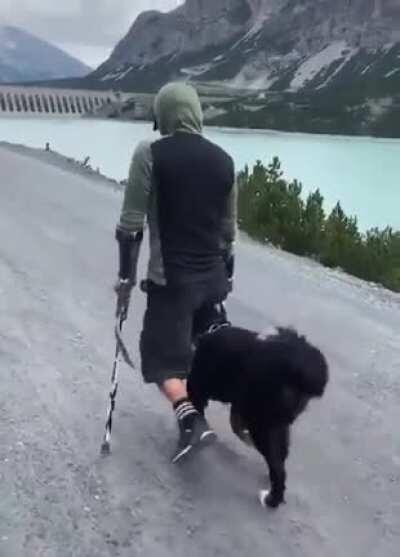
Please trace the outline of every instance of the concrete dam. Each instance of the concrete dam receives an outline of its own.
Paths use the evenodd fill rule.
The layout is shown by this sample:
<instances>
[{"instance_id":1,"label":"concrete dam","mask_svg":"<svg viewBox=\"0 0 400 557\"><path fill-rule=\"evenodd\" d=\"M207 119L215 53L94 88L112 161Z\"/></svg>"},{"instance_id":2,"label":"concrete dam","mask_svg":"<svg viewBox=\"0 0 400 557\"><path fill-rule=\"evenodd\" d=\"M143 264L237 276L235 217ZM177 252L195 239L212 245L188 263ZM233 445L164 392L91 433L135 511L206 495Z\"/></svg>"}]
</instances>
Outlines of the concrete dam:
<instances>
[{"instance_id":1,"label":"concrete dam","mask_svg":"<svg viewBox=\"0 0 400 557\"><path fill-rule=\"evenodd\" d=\"M121 106L128 102L132 102L133 106L138 103L133 94L110 91L103 91L45 88L37 87L0 85L0 117L5 116L53 116L68 118L76 118L88 115L108 116L112 111L116 111Z\"/></svg>"}]
</instances>

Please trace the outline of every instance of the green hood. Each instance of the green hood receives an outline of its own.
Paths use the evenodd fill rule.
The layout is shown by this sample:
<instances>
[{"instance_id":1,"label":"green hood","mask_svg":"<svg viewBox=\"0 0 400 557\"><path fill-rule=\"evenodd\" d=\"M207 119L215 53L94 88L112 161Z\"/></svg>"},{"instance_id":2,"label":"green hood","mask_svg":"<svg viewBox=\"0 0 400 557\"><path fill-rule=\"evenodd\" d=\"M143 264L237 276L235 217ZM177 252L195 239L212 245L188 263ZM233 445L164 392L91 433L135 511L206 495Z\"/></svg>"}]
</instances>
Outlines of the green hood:
<instances>
[{"instance_id":1,"label":"green hood","mask_svg":"<svg viewBox=\"0 0 400 557\"><path fill-rule=\"evenodd\" d=\"M154 104L154 112L157 125L162 136L170 135L178 131L194 133L202 133L203 115L200 100L196 91L193 87L184 83L170 83L161 88L157 95Z\"/></svg>"}]
</instances>

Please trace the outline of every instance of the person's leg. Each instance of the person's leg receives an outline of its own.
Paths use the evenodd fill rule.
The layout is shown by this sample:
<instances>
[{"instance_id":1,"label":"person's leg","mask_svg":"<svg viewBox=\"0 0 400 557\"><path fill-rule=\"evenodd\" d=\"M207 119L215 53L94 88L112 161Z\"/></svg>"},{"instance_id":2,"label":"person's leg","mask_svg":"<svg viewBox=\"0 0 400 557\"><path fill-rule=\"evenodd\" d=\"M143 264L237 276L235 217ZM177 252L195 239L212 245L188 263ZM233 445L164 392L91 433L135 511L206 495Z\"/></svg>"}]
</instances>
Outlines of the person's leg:
<instances>
[{"instance_id":1,"label":"person's leg","mask_svg":"<svg viewBox=\"0 0 400 557\"><path fill-rule=\"evenodd\" d=\"M176 463L185 457L195 449L204 446L215 439L216 435L210 427L206 419L194 406L187 393L186 380L172 378L166 380L159 386L160 390L167 400L172 403L173 409L175 413L180 433L177 449L172 462Z\"/></svg>"},{"instance_id":2,"label":"person's leg","mask_svg":"<svg viewBox=\"0 0 400 557\"><path fill-rule=\"evenodd\" d=\"M188 397L186 385L186 380L173 378L167 380L160 385L160 390L167 400L172 403L172 405L176 404L179 401Z\"/></svg>"},{"instance_id":3,"label":"person's leg","mask_svg":"<svg viewBox=\"0 0 400 557\"><path fill-rule=\"evenodd\" d=\"M215 440L216 436L202 413L197 410L188 396L186 384L186 380L172 378L166 380L163 384L159 385L160 390L168 401L172 403L173 409L175 413L180 433L177 449L172 462L176 463L193 451L193 449L200 448Z\"/></svg>"},{"instance_id":4,"label":"person's leg","mask_svg":"<svg viewBox=\"0 0 400 557\"><path fill-rule=\"evenodd\" d=\"M186 380L192 357L191 348L192 312L191 298L185 291L153 286L148 293L148 302L144 320L140 344L142 360L142 370L144 378L147 383L156 383L164 397L171 403L177 419L180 433L180 437L176 454L173 460L177 461L203 442L211 440L215 435L204 418L195 409L188 397L186 386Z\"/></svg>"}]
</instances>

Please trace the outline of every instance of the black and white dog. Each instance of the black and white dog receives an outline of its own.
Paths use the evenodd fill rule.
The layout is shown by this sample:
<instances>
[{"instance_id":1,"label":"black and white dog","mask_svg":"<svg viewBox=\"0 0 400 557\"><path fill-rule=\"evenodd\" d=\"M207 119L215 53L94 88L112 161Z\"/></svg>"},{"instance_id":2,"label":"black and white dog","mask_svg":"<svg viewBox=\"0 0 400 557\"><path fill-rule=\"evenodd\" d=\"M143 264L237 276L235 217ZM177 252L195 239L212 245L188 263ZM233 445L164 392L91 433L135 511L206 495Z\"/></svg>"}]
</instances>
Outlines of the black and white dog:
<instances>
[{"instance_id":1,"label":"black and white dog","mask_svg":"<svg viewBox=\"0 0 400 557\"><path fill-rule=\"evenodd\" d=\"M290 437L290 426L305 409L310 399L323 396L329 377L326 359L321 352L293 329L279 328L264 337L248 330L228 325L201 336L197 342L191 372L188 379L188 394L197 410L203 414L210 399L231 405L231 426L234 433L243 441L254 446L265 459L269 470L271 489L260 491L261 504L277 508L284 500L286 478L285 461L289 455Z\"/></svg>"}]
</instances>

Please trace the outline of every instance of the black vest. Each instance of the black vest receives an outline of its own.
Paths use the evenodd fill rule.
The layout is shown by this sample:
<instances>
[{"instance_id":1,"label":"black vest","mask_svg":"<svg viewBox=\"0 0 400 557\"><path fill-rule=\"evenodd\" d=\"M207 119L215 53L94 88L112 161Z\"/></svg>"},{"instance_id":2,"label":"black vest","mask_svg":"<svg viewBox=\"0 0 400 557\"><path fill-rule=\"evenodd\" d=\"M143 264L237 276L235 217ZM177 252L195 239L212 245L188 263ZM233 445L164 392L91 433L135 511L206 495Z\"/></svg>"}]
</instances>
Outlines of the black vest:
<instances>
[{"instance_id":1,"label":"black vest","mask_svg":"<svg viewBox=\"0 0 400 557\"><path fill-rule=\"evenodd\" d=\"M234 165L232 159L220 148L200 135L188 133L178 132L172 136L166 137L152 144L153 166L153 179L157 197L159 228L163 261L168 284L186 282L200 279L211 275L214 270L221 266L221 248L222 222L226 215L228 199L234 184Z\"/></svg>"}]
</instances>

